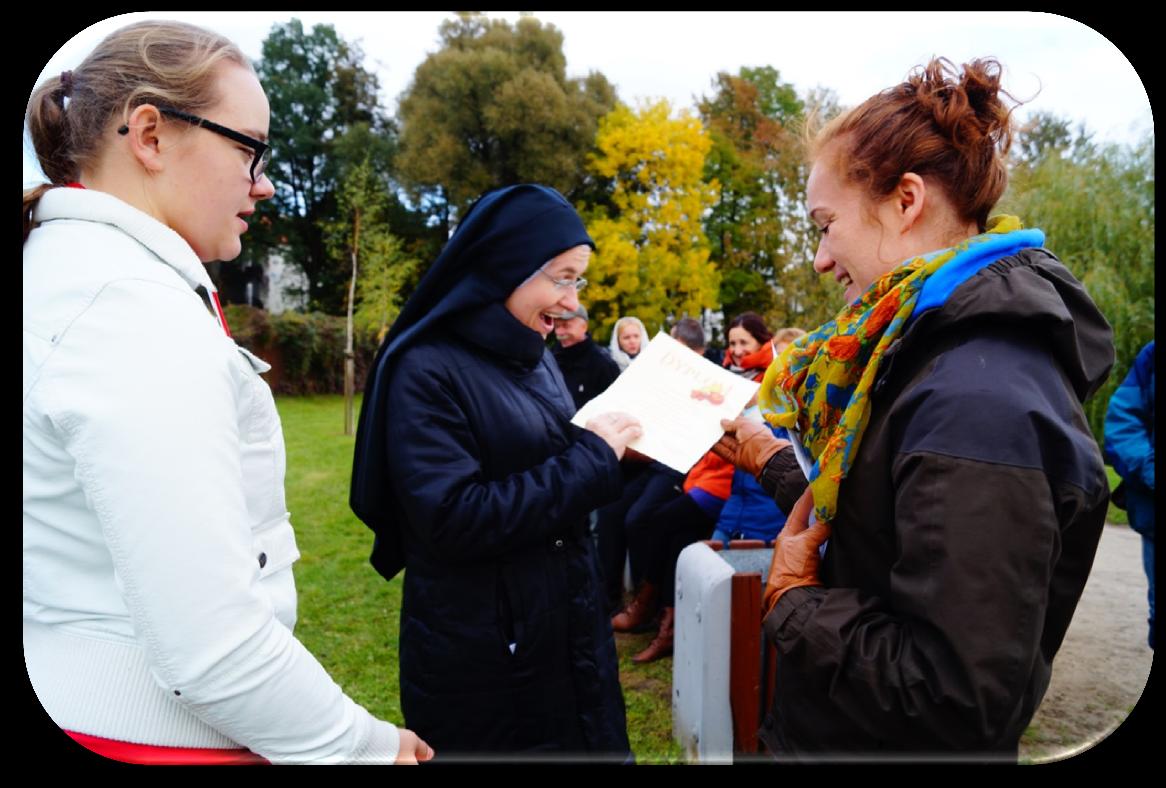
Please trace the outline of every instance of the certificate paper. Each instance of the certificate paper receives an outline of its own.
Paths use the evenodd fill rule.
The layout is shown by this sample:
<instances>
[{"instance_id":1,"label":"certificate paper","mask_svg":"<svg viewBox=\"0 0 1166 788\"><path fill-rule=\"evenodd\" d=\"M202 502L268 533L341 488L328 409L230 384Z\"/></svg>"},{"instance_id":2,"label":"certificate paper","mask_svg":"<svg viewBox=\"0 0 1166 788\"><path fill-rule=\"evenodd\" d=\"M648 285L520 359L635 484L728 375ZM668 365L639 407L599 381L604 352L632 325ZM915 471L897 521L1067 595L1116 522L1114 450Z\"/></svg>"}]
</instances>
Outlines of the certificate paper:
<instances>
[{"instance_id":1,"label":"certificate paper","mask_svg":"<svg viewBox=\"0 0 1166 788\"><path fill-rule=\"evenodd\" d=\"M572 423L582 427L594 416L612 411L622 411L635 417L642 424L643 434L629 447L682 473L687 473L723 434L719 420L736 418L759 388L759 384L719 367L661 331L606 391L588 402L572 419Z\"/></svg>"}]
</instances>

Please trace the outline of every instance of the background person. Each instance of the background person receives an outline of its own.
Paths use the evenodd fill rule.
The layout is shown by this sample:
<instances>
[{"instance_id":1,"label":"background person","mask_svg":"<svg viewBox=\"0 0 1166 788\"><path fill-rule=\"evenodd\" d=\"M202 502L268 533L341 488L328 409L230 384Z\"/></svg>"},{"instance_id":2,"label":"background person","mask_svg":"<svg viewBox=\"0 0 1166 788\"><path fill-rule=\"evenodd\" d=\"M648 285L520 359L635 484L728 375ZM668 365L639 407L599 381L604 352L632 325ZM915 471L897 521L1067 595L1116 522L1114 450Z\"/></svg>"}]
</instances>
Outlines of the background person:
<instances>
[{"instance_id":1,"label":"background person","mask_svg":"<svg viewBox=\"0 0 1166 788\"><path fill-rule=\"evenodd\" d=\"M730 322L727 335L728 345L722 365L739 376L758 381L763 377L774 357L773 336L760 316L753 312L745 312L735 318Z\"/></svg>"},{"instance_id":2,"label":"background person","mask_svg":"<svg viewBox=\"0 0 1166 788\"><path fill-rule=\"evenodd\" d=\"M675 472L662 466L658 474L654 497L638 504L626 519L626 535L631 563L641 571L642 577L636 593L626 606L612 618L612 629L621 632L637 632L651 626L659 610L660 617L655 636L648 646L632 657L633 662L642 663L654 661L671 655L673 651L675 608L675 566L680 552L689 544L709 537L730 494L734 466L711 451L701 457L677 487ZM679 325L672 330L688 348L699 354L703 345L703 333L699 325Z\"/></svg>"},{"instance_id":3,"label":"background person","mask_svg":"<svg viewBox=\"0 0 1166 788\"><path fill-rule=\"evenodd\" d=\"M727 546L731 540L755 539L768 542L777 536L784 524L787 515L777 506L772 493L765 491L750 472L737 468L733 475L730 495L723 508L711 537ZM804 330L797 328L783 328L772 335L769 343L772 347L772 357L776 357L794 340L806 334ZM746 313L732 322L730 332L743 332L756 342L756 336L768 334L768 329L762 324L753 328L755 334L747 328ZM742 353L743 370L757 370L756 364L766 356L765 352ZM764 420L754 403L743 412L743 417L760 423ZM774 437L780 440L789 440L789 435L784 427L769 427ZM766 370L762 369L754 373L754 380L760 382Z\"/></svg>"},{"instance_id":4,"label":"background person","mask_svg":"<svg viewBox=\"0 0 1166 788\"><path fill-rule=\"evenodd\" d=\"M554 319L554 331L557 343L552 351L577 410L593 398L603 392L620 375L620 369L610 355L594 342L587 331L588 315L586 308L581 304L573 311L564 313Z\"/></svg>"},{"instance_id":5,"label":"background person","mask_svg":"<svg viewBox=\"0 0 1166 788\"><path fill-rule=\"evenodd\" d=\"M762 425L729 421L720 447L776 494L789 519L777 541L766 587L766 633L778 650L774 704L761 733L769 748L781 758L955 753L1016 759L1019 739L1048 686L1052 663L1084 587L1104 522L1108 492L1099 450L1088 429L1081 403L1103 383L1114 361L1111 329L1080 283L1044 248L1040 231L1022 229L1016 217L988 217L1005 188L1011 112L1001 99L999 63L976 60L959 69L940 58L826 125L813 142L807 206L822 235L813 267L840 283L848 306L787 350L766 374L759 401L771 422L796 430L812 461L810 490L789 510L797 488L778 466L785 451Z\"/></svg>"},{"instance_id":6,"label":"background person","mask_svg":"<svg viewBox=\"0 0 1166 788\"><path fill-rule=\"evenodd\" d=\"M1122 479L1122 483L1114 493L1115 503L1120 499L1127 512L1130 525L1142 538L1144 568L1148 583L1148 645L1154 650L1154 561L1155 539L1154 492L1155 416L1154 412L1155 384L1154 340L1138 353L1133 366L1122 383L1115 391L1108 404L1104 428L1106 457Z\"/></svg>"},{"instance_id":7,"label":"background person","mask_svg":"<svg viewBox=\"0 0 1166 788\"><path fill-rule=\"evenodd\" d=\"M455 756L580 755L618 761L631 760L613 636L602 606L595 551L589 532L589 511L621 495L620 457L641 428L630 416L603 413L581 430L569 423L576 409L545 343L557 316L575 310L593 244L572 204L551 188L526 184L487 192L471 208L392 326L369 378L356 444L351 501L355 513L377 533L371 563L388 580L406 567L400 629L400 696L404 715L442 754Z\"/></svg>"},{"instance_id":8,"label":"background person","mask_svg":"<svg viewBox=\"0 0 1166 788\"><path fill-rule=\"evenodd\" d=\"M615 324L609 346L609 352L620 368L621 372L634 360L642 350L642 346L648 342L646 330L643 323L637 318L633 316L626 316L618 319Z\"/></svg>"},{"instance_id":9,"label":"background person","mask_svg":"<svg viewBox=\"0 0 1166 788\"><path fill-rule=\"evenodd\" d=\"M140 763L256 763L414 762L431 752L415 735L375 718L348 698L292 634L297 609L292 564L299 556L284 497L285 445L271 392L258 374L270 367L232 342L204 262L234 259L256 204L274 194L267 176L269 104L247 58L231 42L210 31L180 23L144 22L120 29L104 39L77 68L42 82L29 101L26 118L40 163L52 183L24 194L23 305L23 636L27 672L43 708L73 739L110 758Z\"/></svg>"}]
</instances>

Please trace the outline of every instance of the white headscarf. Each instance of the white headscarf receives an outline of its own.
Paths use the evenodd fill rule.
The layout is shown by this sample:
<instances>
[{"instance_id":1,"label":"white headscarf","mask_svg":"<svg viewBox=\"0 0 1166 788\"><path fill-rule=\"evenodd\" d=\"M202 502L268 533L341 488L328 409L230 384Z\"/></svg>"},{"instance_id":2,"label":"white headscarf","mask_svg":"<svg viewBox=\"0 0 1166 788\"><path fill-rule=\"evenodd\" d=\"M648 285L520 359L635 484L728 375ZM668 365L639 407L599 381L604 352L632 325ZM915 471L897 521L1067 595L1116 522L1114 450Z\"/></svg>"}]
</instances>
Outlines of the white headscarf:
<instances>
[{"instance_id":1,"label":"white headscarf","mask_svg":"<svg viewBox=\"0 0 1166 788\"><path fill-rule=\"evenodd\" d=\"M618 339L621 326L628 322L636 324L640 328L641 338L640 353L648 342L646 329L644 325L638 318L631 316L626 316L618 319L615 324L609 345L609 352L620 368L621 372L635 359L623 351L619 346Z\"/></svg>"}]
</instances>

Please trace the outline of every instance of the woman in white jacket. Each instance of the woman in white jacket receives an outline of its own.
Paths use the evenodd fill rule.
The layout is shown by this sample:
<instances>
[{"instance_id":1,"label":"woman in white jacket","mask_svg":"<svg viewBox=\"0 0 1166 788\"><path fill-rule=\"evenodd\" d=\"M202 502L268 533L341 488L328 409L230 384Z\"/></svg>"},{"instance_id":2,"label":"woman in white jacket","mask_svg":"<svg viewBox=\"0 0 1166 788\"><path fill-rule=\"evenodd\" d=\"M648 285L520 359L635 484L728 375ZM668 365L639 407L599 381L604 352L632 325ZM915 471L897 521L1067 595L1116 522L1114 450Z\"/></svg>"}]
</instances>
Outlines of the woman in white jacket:
<instances>
[{"instance_id":1,"label":"woman in white jacket","mask_svg":"<svg viewBox=\"0 0 1166 788\"><path fill-rule=\"evenodd\" d=\"M239 49L217 34L185 24L147 22L113 32L77 69L48 79L32 94L25 118L49 183L23 195L23 630L26 663L32 686L49 716L75 740L108 757L135 762L191 763L270 762L414 762L432 753L414 734L375 718L346 696L294 636L296 593L290 566L299 556L284 499L284 443L271 392L258 374L269 366L234 344L203 262L234 259L256 204L274 194L267 176L269 105L255 74Z\"/></svg>"}]
</instances>

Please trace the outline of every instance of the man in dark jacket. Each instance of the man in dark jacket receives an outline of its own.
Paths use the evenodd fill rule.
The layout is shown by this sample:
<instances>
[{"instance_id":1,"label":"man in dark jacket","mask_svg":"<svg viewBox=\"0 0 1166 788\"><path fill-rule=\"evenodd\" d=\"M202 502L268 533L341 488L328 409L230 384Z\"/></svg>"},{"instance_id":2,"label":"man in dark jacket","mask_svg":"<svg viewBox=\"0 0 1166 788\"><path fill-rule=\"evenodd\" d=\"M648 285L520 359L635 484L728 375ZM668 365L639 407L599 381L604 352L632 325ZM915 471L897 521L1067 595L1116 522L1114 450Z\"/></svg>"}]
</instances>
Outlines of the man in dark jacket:
<instances>
[{"instance_id":1,"label":"man in dark jacket","mask_svg":"<svg viewBox=\"0 0 1166 788\"><path fill-rule=\"evenodd\" d=\"M604 391L621 374L618 365L602 348L595 343L587 332L588 314L584 306L580 304L575 311L554 320L554 331L558 343L553 353L577 409L581 409L585 403Z\"/></svg>"}]
</instances>

